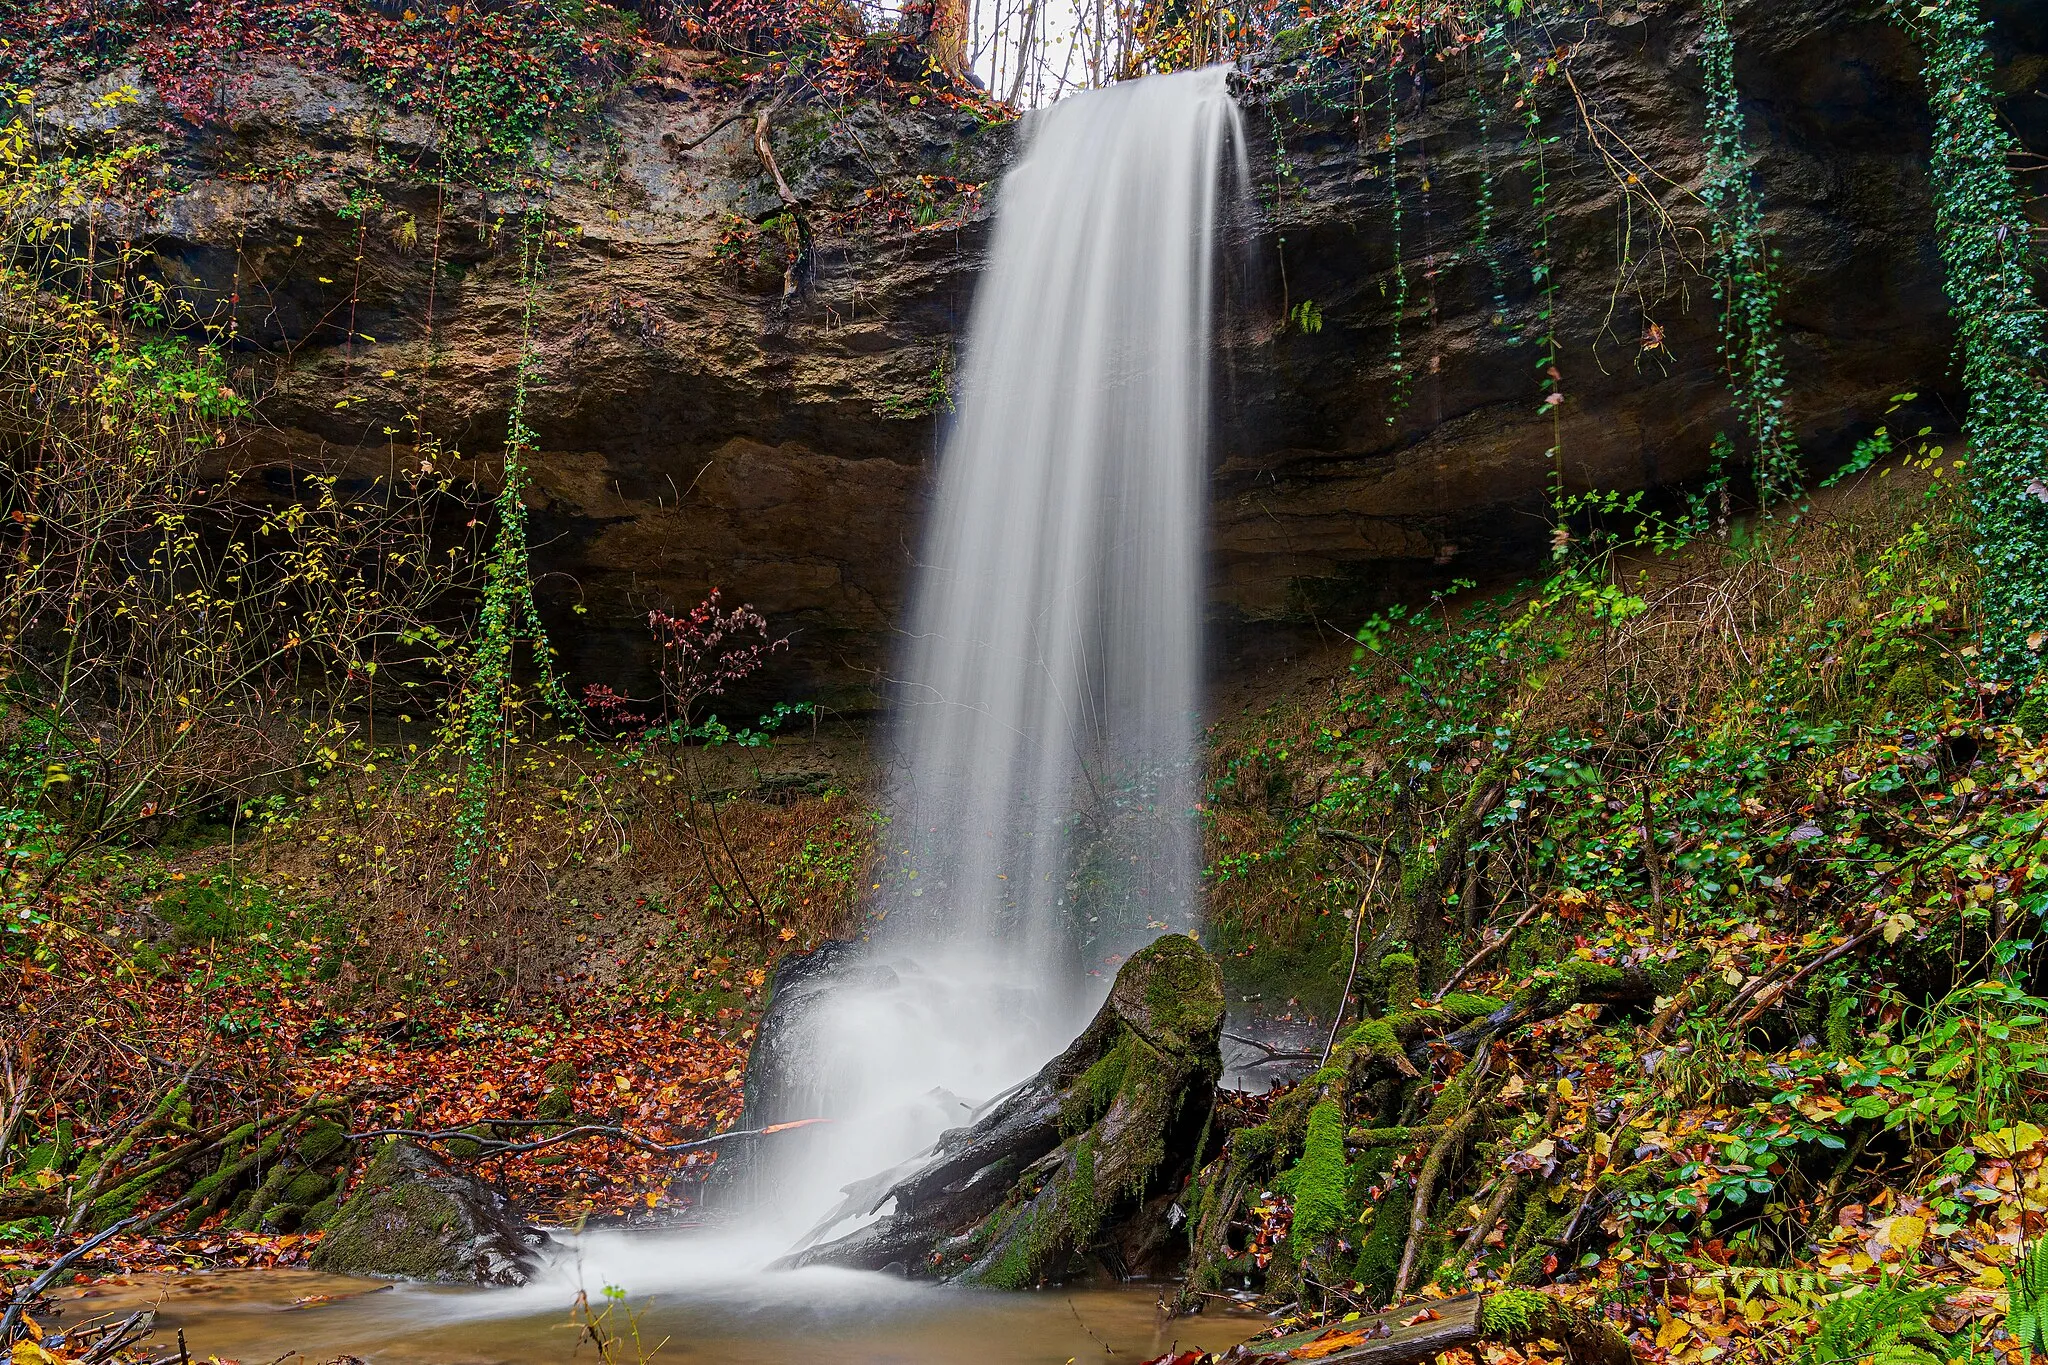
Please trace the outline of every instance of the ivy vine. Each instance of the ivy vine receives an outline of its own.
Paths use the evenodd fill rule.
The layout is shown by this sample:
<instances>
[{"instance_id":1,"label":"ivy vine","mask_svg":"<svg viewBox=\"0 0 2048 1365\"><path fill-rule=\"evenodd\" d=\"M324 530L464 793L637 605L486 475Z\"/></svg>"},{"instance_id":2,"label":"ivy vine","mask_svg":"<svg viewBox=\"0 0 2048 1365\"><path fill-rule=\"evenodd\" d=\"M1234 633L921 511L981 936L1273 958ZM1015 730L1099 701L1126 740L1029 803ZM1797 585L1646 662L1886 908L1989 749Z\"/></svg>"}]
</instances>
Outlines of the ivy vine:
<instances>
[{"instance_id":1,"label":"ivy vine","mask_svg":"<svg viewBox=\"0 0 2048 1365\"><path fill-rule=\"evenodd\" d=\"M1993 679L2022 680L2035 674L2048 621L2048 446L2048 385L2044 385L2048 324L2030 280L2030 225L2010 166L2016 140L2000 123L1992 87L1993 64L1986 38L1990 27L1974 0L1937 0L1901 14L1919 32L1934 129L1931 170L1936 226L1970 402L1966 422L1980 587L1982 669Z\"/></svg>"},{"instance_id":2,"label":"ivy vine","mask_svg":"<svg viewBox=\"0 0 2048 1365\"><path fill-rule=\"evenodd\" d=\"M1386 81L1386 174L1391 202L1389 226L1394 258L1392 289L1393 310L1389 357L1393 375L1393 388L1385 421L1391 426L1408 405L1411 389L1411 382L1404 355L1404 326L1409 294L1409 280L1405 265L1403 233L1403 202L1400 190L1398 139L1399 135L1398 104L1399 46L1397 41L1388 54Z\"/></svg>"},{"instance_id":3,"label":"ivy vine","mask_svg":"<svg viewBox=\"0 0 2048 1365\"><path fill-rule=\"evenodd\" d=\"M1536 69L1515 50L1510 57L1511 67L1518 68L1525 88L1519 104L1524 110L1525 168L1530 175L1532 204L1538 225L1531 279L1542 294L1538 316L1540 351L1535 363L1544 395L1540 411L1552 421L1552 441L1545 453L1546 478L1554 513L1562 519L1565 497L1562 463L1561 411L1564 401L1557 330L1557 289L1552 234L1556 213L1551 201L1546 148L1556 137L1543 133Z\"/></svg>"},{"instance_id":4,"label":"ivy vine","mask_svg":"<svg viewBox=\"0 0 2048 1365\"><path fill-rule=\"evenodd\" d=\"M576 709L553 672L553 653L533 596L524 495L529 483L527 459L536 444L525 417L530 389L541 368L534 328L545 267L546 222L540 207L531 205L525 212L520 244L523 303L520 350L506 437L502 483L495 500L496 530L485 574L476 645L459 719L462 772L455 825L458 843L455 868L459 879L468 880L488 842L488 809L498 756L512 734L517 649L522 638L530 642L544 697L560 718L573 718Z\"/></svg>"},{"instance_id":5,"label":"ivy vine","mask_svg":"<svg viewBox=\"0 0 2048 1365\"><path fill-rule=\"evenodd\" d=\"M1497 331L1507 332L1509 315L1505 269L1493 232L1496 214L1496 190L1493 154L1494 120L1497 114L1498 90L1485 79L1477 79L1475 93L1478 121L1478 141L1482 162L1474 213L1473 250L1485 267L1492 290L1492 321ZM1496 59L1505 65L1505 24L1488 24L1480 38L1481 67Z\"/></svg>"},{"instance_id":6,"label":"ivy vine","mask_svg":"<svg viewBox=\"0 0 2048 1365\"><path fill-rule=\"evenodd\" d=\"M1706 155L1702 196L1713 217L1714 291L1722 310L1719 349L1736 411L1754 444L1755 479L1759 500L1767 505L1793 492L1799 484L1799 455L1785 419L1785 369L1776 326L1778 295L1772 254L1764 228L1761 197L1749 169L1744 122L1734 70L1735 41L1728 21L1727 0L1706 0L1702 52L1706 91Z\"/></svg>"}]
</instances>

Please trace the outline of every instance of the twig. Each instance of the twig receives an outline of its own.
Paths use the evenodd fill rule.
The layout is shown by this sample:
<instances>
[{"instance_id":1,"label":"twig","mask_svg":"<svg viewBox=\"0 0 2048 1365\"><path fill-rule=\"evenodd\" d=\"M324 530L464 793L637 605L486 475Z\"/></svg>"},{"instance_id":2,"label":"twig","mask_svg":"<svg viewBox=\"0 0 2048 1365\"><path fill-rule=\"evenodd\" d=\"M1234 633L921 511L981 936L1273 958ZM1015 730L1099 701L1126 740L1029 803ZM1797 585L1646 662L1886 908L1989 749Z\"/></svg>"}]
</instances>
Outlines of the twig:
<instances>
[{"instance_id":1,"label":"twig","mask_svg":"<svg viewBox=\"0 0 2048 1365\"><path fill-rule=\"evenodd\" d=\"M1354 916L1352 949L1350 967L1345 986L1335 1009L1332 1026L1319 1065L1326 1065L1333 1050L1337 1035L1347 1014L1351 990L1356 978L1362 942L1362 933L1367 907L1371 902L1384 861L1384 851L1380 851ZM1317 833L1356 839L1362 843L1367 842L1360 837L1333 830L1325 830L1319 826Z\"/></svg>"},{"instance_id":2,"label":"twig","mask_svg":"<svg viewBox=\"0 0 2048 1365\"><path fill-rule=\"evenodd\" d=\"M1770 1000L1760 1000L1734 1024L1738 1029L1746 1026L1774 1001L1789 995L1817 970L1857 949L1880 932L1881 924L1874 924L1815 959L1790 978Z\"/></svg>"},{"instance_id":3,"label":"twig","mask_svg":"<svg viewBox=\"0 0 2048 1365\"><path fill-rule=\"evenodd\" d=\"M673 151L677 154L686 154L705 144L718 134L728 127L747 118L752 111L742 108L715 124L703 135L689 142L676 144Z\"/></svg>"},{"instance_id":4,"label":"twig","mask_svg":"<svg viewBox=\"0 0 2048 1365\"><path fill-rule=\"evenodd\" d=\"M1318 1061L1318 1055L1305 1052L1279 1050L1246 1036L1225 1031L1221 1036L1237 1043L1254 1048L1266 1054L1267 1061Z\"/></svg>"},{"instance_id":5,"label":"twig","mask_svg":"<svg viewBox=\"0 0 2048 1365\"><path fill-rule=\"evenodd\" d=\"M1535 914L1543 903L1540 899L1531 903L1514 922L1496 938L1482 946L1431 998L1433 1003L1439 1002L1462 982L1482 963L1491 955L1505 945Z\"/></svg>"}]
</instances>

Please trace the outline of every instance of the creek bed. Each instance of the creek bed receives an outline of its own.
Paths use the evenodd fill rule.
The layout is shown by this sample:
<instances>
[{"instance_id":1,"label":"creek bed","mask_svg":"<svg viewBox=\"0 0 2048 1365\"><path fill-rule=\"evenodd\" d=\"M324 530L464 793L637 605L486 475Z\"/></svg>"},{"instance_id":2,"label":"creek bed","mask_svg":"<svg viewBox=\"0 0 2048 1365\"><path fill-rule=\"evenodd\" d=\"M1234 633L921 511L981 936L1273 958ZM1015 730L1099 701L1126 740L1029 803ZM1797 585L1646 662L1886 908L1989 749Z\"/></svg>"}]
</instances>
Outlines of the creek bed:
<instances>
[{"instance_id":1,"label":"creek bed","mask_svg":"<svg viewBox=\"0 0 2048 1365\"><path fill-rule=\"evenodd\" d=\"M607 1331L627 1338L613 1359L634 1364L631 1314L647 1356L659 1362L764 1365L823 1360L842 1365L1057 1365L1070 1361L1143 1361L1176 1349L1222 1350L1256 1333L1264 1318L1216 1314L1167 1321L1157 1308L1162 1286L1141 1284L1005 1293L910 1284L888 1275L828 1269L764 1273L744 1250L708 1240L593 1235L544 1280L520 1289L471 1289L382 1281L299 1270L251 1270L131 1277L63 1292L64 1323L154 1305L160 1314L156 1346L172 1346L181 1327L192 1359L266 1365L292 1354L317 1362L352 1356L371 1365L532 1365L598 1357L575 1325L573 1307L580 1286L601 1313L608 1283L625 1292L611 1310Z\"/></svg>"}]
</instances>

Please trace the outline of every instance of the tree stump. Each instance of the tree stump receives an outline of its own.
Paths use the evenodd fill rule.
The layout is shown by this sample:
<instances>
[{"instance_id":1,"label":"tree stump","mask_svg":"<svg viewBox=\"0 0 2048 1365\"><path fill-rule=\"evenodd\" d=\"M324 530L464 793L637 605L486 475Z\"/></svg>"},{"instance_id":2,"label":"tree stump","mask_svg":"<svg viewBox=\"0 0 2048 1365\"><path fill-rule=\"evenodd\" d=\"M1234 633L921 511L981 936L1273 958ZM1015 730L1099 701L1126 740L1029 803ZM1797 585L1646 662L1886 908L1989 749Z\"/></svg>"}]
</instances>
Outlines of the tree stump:
<instances>
[{"instance_id":1,"label":"tree stump","mask_svg":"<svg viewBox=\"0 0 2048 1365\"><path fill-rule=\"evenodd\" d=\"M783 1259L786 1266L841 1265L1003 1288L1021 1288L1061 1279L1097 1256L1130 1273L1175 1260L1175 1196L1202 1159L1221 1066L1219 1039L1224 1007L1220 969L1194 940L1173 934L1156 941L1125 962L1106 1001L1086 1029L1067 1049L970 1125L947 1133L923 1156L854 1186L824 1231L894 1204L886 1216L832 1241L806 1247Z\"/></svg>"}]
</instances>

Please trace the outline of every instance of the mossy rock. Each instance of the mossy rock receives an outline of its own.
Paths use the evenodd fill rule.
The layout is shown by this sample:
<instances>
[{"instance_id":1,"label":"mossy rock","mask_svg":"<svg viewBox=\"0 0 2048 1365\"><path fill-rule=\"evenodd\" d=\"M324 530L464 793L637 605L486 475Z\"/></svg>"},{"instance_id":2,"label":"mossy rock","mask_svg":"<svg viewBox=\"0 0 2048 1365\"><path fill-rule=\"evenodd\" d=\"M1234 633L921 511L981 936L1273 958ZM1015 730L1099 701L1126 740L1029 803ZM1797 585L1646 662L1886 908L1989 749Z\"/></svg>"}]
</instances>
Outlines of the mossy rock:
<instances>
[{"instance_id":1,"label":"mossy rock","mask_svg":"<svg viewBox=\"0 0 2048 1365\"><path fill-rule=\"evenodd\" d=\"M315 1120L294 1150L298 1160L308 1167L322 1166L341 1155L348 1143L347 1131L339 1124L324 1117Z\"/></svg>"},{"instance_id":2,"label":"mossy rock","mask_svg":"<svg viewBox=\"0 0 2048 1365\"><path fill-rule=\"evenodd\" d=\"M1883 688L1872 719L1881 721L1888 713L1903 721L1926 716L1940 709L1936 704L1949 690L1927 660L1909 660L1900 664Z\"/></svg>"},{"instance_id":3,"label":"mossy rock","mask_svg":"<svg viewBox=\"0 0 2048 1365\"><path fill-rule=\"evenodd\" d=\"M326 1221L326 1234L311 1260L314 1268L332 1273L399 1277L437 1282L516 1285L530 1281L548 1241L545 1234L524 1224L504 1200L470 1175L406 1144L391 1144L372 1163L356 1196Z\"/></svg>"},{"instance_id":4,"label":"mossy rock","mask_svg":"<svg viewBox=\"0 0 2048 1365\"><path fill-rule=\"evenodd\" d=\"M324 1228L341 1205L338 1195L331 1194L307 1209L300 1225L300 1231L315 1231Z\"/></svg>"}]
</instances>

